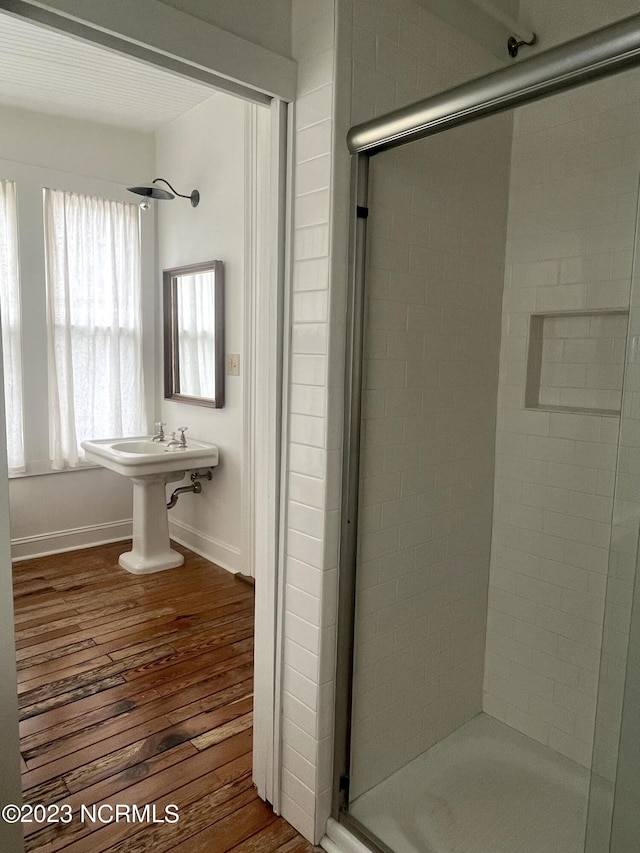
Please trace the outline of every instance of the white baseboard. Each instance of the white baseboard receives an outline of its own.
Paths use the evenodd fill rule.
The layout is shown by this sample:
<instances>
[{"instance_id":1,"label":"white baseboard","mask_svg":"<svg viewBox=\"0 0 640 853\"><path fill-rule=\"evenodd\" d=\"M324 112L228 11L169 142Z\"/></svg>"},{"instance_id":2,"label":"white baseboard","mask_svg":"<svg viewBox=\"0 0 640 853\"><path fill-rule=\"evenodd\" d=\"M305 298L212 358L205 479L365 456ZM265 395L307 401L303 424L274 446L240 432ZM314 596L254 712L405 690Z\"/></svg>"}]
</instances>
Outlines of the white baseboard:
<instances>
[{"instance_id":1,"label":"white baseboard","mask_svg":"<svg viewBox=\"0 0 640 853\"><path fill-rule=\"evenodd\" d=\"M234 574L242 571L242 555L240 549L214 539L181 521L170 519L169 524L170 536L173 540L219 566Z\"/></svg>"},{"instance_id":2,"label":"white baseboard","mask_svg":"<svg viewBox=\"0 0 640 853\"><path fill-rule=\"evenodd\" d=\"M327 823L326 834L322 839L320 843L321 847L328 853L371 853L370 849L333 818L329 818Z\"/></svg>"},{"instance_id":3,"label":"white baseboard","mask_svg":"<svg viewBox=\"0 0 640 853\"><path fill-rule=\"evenodd\" d=\"M130 539L132 535L132 519L126 519L117 521L57 531L25 537L11 539L12 561L15 562L35 557L43 556Z\"/></svg>"},{"instance_id":4,"label":"white baseboard","mask_svg":"<svg viewBox=\"0 0 640 853\"><path fill-rule=\"evenodd\" d=\"M132 519L125 519L117 521L11 539L12 561L17 562L22 560L132 539ZM242 557L240 549L214 539L181 522L173 520L170 523L170 534L172 539L208 560L235 574L242 570Z\"/></svg>"}]
</instances>

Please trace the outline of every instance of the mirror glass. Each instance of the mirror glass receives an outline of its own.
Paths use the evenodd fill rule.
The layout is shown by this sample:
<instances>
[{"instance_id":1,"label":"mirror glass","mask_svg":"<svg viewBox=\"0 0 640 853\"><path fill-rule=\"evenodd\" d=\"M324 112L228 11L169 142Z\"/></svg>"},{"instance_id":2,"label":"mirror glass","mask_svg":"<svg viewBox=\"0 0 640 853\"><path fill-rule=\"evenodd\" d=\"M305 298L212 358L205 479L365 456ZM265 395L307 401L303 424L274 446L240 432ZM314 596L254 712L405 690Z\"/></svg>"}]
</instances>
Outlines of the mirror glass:
<instances>
[{"instance_id":1,"label":"mirror glass","mask_svg":"<svg viewBox=\"0 0 640 853\"><path fill-rule=\"evenodd\" d=\"M224 344L223 261L216 260L197 264L163 270L164 298L165 360L165 398L199 405L221 408L224 404Z\"/></svg>"}]
</instances>

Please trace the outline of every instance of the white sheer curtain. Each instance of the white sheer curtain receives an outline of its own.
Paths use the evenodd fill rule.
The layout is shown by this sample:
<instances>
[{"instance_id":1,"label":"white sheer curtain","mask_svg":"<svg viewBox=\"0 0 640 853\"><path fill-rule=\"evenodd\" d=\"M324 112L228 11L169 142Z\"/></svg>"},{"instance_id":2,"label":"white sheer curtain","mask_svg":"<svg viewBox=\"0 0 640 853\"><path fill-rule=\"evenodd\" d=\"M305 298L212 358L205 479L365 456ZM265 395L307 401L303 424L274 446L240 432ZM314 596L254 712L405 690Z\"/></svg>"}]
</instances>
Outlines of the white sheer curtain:
<instances>
[{"instance_id":1,"label":"white sheer curtain","mask_svg":"<svg viewBox=\"0 0 640 853\"><path fill-rule=\"evenodd\" d=\"M80 442L85 439L141 434L146 428L142 366L139 206L45 188L44 203L47 294L49 418L51 464L53 468L77 467L82 454Z\"/></svg>"},{"instance_id":2,"label":"white sheer curtain","mask_svg":"<svg viewBox=\"0 0 640 853\"><path fill-rule=\"evenodd\" d=\"M21 317L20 302L16 190L14 182L0 179L0 306L2 333L2 351L4 367L4 389L6 416L7 460L10 473L17 473L25 470L23 431L22 396Z\"/></svg>"},{"instance_id":3,"label":"white sheer curtain","mask_svg":"<svg viewBox=\"0 0 640 853\"><path fill-rule=\"evenodd\" d=\"M216 392L215 383L215 272L211 271L187 276L181 276L177 294L178 330L180 377L180 393L187 395L215 399Z\"/></svg>"}]
</instances>

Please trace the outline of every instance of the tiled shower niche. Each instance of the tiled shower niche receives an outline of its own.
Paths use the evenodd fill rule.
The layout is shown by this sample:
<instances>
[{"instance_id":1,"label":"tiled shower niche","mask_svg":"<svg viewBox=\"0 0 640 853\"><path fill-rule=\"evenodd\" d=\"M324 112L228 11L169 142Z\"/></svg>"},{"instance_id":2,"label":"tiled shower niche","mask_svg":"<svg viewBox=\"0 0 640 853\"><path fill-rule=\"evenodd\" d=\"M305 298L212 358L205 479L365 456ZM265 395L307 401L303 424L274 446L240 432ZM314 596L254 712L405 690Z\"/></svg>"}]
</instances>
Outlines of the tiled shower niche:
<instances>
[{"instance_id":1,"label":"tiled shower niche","mask_svg":"<svg viewBox=\"0 0 640 853\"><path fill-rule=\"evenodd\" d=\"M620 415L628 320L628 311L613 309L581 312L560 312L531 315L530 324L525 401L526 408L604 415Z\"/></svg>"}]
</instances>

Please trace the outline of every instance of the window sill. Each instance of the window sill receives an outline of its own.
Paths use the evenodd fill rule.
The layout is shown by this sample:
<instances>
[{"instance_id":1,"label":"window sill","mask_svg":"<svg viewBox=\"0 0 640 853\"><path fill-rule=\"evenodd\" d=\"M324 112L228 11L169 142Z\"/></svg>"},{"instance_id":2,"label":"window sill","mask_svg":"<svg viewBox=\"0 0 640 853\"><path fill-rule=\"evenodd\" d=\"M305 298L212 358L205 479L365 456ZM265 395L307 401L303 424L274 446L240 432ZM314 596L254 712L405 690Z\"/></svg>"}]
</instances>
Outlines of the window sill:
<instances>
[{"instance_id":1,"label":"window sill","mask_svg":"<svg viewBox=\"0 0 640 853\"><path fill-rule=\"evenodd\" d=\"M51 469L50 462L41 460L33 463L28 463L26 471L16 472L10 472L8 476L9 480L25 478L37 476L44 476L58 474L74 473L89 470L95 470L102 469L103 466L93 464L81 461L78 467L72 467L61 469Z\"/></svg>"}]
</instances>

